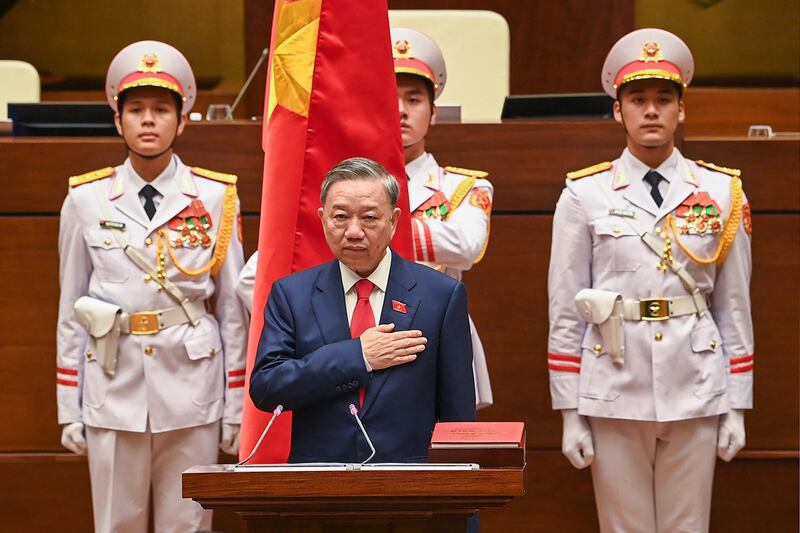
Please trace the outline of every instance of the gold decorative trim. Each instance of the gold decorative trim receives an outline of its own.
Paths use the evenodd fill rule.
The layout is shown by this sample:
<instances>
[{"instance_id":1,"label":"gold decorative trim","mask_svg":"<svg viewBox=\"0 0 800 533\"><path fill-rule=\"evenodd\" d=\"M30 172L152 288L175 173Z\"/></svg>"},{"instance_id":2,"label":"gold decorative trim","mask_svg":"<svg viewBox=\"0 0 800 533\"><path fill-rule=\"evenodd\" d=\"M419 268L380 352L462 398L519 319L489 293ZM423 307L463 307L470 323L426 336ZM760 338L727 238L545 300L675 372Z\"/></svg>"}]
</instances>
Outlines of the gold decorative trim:
<instances>
[{"instance_id":1,"label":"gold decorative trim","mask_svg":"<svg viewBox=\"0 0 800 533\"><path fill-rule=\"evenodd\" d=\"M178 85L156 77L147 77L134 80L123 85L118 89L118 94L126 90L137 87L143 87L148 86L164 88L173 91L182 97L184 101L187 101L182 91ZM117 98L115 95L115 101Z\"/></svg>"},{"instance_id":2,"label":"gold decorative trim","mask_svg":"<svg viewBox=\"0 0 800 533\"><path fill-rule=\"evenodd\" d=\"M696 160L695 162L699 165L712 170L720 172L726 174L730 176L741 177L741 170L739 169L725 167L716 165L716 164L703 161L704 160Z\"/></svg>"},{"instance_id":3,"label":"gold decorative trim","mask_svg":"<svg viewBox=\"0 0 800 533\"><path fill-rule=\"evenodd\" d=\"M432 77L431 75L426 72L416 68L410 67L394 66L395 73L405 73L417 75L425 78L429 80L434 84L434 88L438 90L438 85Z\"/></svg>"},{"instance_id":4,"label":"gold decorative trim","mask_svg":"<svg viewBox=\"0 0 800 533\"><path fill-rule=\"evenodd\" d=\"M706 265L715 264L719 266L724 262L728 252L734 241L742 218L743 196L741 181L738 176L732 176L730 184L731 194L731 204L729 210L729 215L720 234L719 241L715 252L710 258L702 258L698 256L684 245L679 238L679 232L675 221L671 214L667 216L667 225L671 229L675 242L677 242L682 251L693 261L699 264Z\"/></svg>"},{"instance_id":5,"label":"gold decorative trim","mask_svg":"<svg viewBox=\"0 0 800 533\"><path fill-rule=\"evenodd\" d=\"M115 173L114 167L104 167L104 168L96 170L80 175L69 177L68 182L70 187L75 187L101 179L111 176Z\"/></svg>"},{"instance_id":6,"label":"gold decorative trim","mask_svg":"<svg viewBox=\"0 0 800 533\"><path fill-rule=\"evenodd\" d=\"M217 172L198 167L192 167L191 171L195 174L212 180L230 185L235 185L239 178L234 174L230 174Z\"/></svg>"},{"instance_id":7,"label":"gold decorative trim","mask_svg":"<svg viewBox=\"0 0 800 533\"><path fill-rule=\"evenodd\" d=\"M606 162L599 163L585 168L567 173L567 178L571 180L575 180L605 171L609 170L613 166L611 162L606 161Z\"/></svg>"},{"instance_id":8,"label":"gold decorative trim","mask_svg":"<svg viewBox=\"0 0 800 533\"><path fill-rule=\"evenodd\" d=\"M614 88L617 89L623 85L636 80L645 79L663 79L680 84L683 88L687 87L679 74L660 69L646 69L626 74L619 83L614 84Z\"/></svg>"},{"instance_id":9,"label":"gold decorative trim","mask_svg":"<svg viewBox=\"0 0 800 533\"><path fill-rule=\"evenodd\" d=\"M488 177L489 173L485 171L471 169L459 167L449 166L445 166L445 170L449 172L482 179Z\"/></svg>"}]
</instances>

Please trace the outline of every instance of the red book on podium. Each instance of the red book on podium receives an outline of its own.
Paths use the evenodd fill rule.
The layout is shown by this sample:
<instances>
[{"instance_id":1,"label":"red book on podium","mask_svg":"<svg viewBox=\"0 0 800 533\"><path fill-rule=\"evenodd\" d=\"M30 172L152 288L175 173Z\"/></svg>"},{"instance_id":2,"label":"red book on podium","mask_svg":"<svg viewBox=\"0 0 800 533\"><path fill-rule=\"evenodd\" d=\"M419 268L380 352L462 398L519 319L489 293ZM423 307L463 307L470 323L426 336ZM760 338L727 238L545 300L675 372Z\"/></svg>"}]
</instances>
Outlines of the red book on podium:
<instances>
[{"instance_id":1,"label":"red book on podium","mask_svg":"<svg viewBox=\"0 0 800 533\"><path fill-rule=\"evenodd\" d=\"M492 468L523 467L525 463L525 428L523 422L442 422L436 424L432 436L429 454L429 462L459 462L478 463L481 467Z\"/></svg>"}]
</instances>

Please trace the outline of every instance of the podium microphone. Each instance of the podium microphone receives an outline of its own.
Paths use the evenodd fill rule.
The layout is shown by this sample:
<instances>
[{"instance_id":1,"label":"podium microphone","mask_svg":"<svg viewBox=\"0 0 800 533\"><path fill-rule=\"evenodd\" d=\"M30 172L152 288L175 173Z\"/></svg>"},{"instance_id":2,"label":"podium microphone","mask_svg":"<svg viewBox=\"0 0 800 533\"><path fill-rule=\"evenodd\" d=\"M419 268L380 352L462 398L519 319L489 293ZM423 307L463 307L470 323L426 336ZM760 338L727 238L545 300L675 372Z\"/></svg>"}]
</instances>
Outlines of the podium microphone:
<instances>
[{"instance_id":1,"label":"podium microphone","mask_svg":"<svg viewBox=\"0 0 800 533\"><path fill-rule=\"evenodd\" d=\"M273 412L273 415L268 423L254 447L248 457L234 466L241 466L245 464L252 459L255 454L259 448L267 433L277 418L281 413L283 409L283 405L278 405Z\"/></svg>"},{"instance_id":2,"label":"podium microphone","mask_svg":"<svg viewBox=\"0 0 800 533\"><path fill-rule=\"evenodd\" d=\"M370 448L372 453L368 458L360 463L360 465L363 465L371 460L375 455L376 451L358 415L358 411L354 405L355 404L350 404L349 407L350 413L355 419Z\"/></svg>"}]
</instances>

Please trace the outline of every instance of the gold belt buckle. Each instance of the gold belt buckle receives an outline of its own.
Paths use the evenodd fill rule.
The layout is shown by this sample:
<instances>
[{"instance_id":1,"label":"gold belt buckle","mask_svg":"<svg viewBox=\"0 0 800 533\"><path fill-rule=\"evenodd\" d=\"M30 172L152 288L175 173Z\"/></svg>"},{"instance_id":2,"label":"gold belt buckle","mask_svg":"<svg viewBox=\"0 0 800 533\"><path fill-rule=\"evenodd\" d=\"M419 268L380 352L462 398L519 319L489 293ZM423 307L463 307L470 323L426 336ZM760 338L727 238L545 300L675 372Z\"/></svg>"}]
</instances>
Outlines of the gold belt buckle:
<instances>
[{"instance_id":1,"label":"gold belt buckle","mask_svg":"<svg viewBox=\"0 0 800 533\"><path fill-rule=\"evenodd\" d=\"M158 317L157 313L150 312L133 313L129 317L130 333L134 335L146 335L156 333L160 331Z\"/></svg>"},{"instance_id":2,"label":"gold belt buckle","mask_svg":"<svg viewBox=\"0 0 800 533\"><path fill-rule=\"evenodd\" d=\"M641 320L650 321L655 321L670 319L670 309L669 300L660 298L640 300L640 314Z\"/></svg>"}]
</instances>

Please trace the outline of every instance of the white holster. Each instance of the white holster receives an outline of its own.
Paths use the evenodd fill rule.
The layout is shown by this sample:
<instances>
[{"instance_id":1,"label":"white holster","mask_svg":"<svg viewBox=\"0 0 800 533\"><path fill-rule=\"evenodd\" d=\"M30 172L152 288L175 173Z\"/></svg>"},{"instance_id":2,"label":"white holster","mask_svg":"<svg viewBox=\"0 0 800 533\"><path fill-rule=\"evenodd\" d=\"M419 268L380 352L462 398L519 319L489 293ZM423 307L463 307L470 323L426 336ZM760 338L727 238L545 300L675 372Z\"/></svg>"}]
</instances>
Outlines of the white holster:
<instances>
[{"instance_id":1,"label":"white holster","mask_svg":"<svg viewBox=\"0 0 800 533\"><path fill-rule=\"evenodd\" d=\"M75 302L74 309L77 320L95 340L95 351L94 356L106 374L113 377L117 361L117 350L121 327L122 317L122 310L119 306L89 297L83 296Z\"/></svg>"},{"instance_id":2,"label":"white holster","mask_svg":"<svg viewBox=\"0 0 800 533\"><path fill-rule=\"evenodd\" d=\"M604 351L609 354L615 364L622 365L624 361L625 346L624 339L624 310L622 294L616 292L594 289L583 289L576 294L575 303L577 311L586 322L597 325L603 340Z\"/></svg>"}]
</instances>

